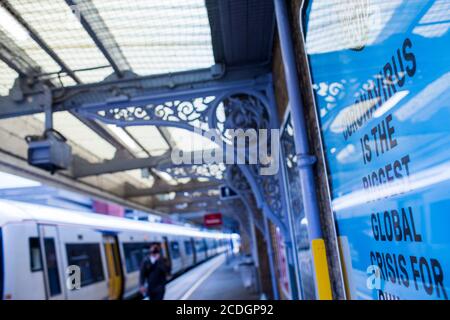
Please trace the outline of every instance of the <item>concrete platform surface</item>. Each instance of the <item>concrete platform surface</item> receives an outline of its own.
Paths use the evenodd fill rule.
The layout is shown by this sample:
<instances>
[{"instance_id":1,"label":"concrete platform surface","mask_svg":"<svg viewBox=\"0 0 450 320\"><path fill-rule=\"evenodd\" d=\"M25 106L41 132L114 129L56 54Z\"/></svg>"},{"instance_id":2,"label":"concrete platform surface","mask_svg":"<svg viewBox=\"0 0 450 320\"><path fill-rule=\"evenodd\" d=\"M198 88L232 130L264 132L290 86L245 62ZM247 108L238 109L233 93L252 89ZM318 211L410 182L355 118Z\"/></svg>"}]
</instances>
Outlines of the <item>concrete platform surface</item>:
<instances>
[{"instance_id":1,"label":"concrete platform surface","mask_svg":"<svg viewBox=\"0 0 450 320\"><path fill-rule=\"evenodd\" d=\"M236 261L232 261L227 264L225 255L221 255L207 261L170 282L166 289L165 300L256 300L260 297L253 291L245 288L239 271L234 266Z\"/></svg>"}]
</instances>

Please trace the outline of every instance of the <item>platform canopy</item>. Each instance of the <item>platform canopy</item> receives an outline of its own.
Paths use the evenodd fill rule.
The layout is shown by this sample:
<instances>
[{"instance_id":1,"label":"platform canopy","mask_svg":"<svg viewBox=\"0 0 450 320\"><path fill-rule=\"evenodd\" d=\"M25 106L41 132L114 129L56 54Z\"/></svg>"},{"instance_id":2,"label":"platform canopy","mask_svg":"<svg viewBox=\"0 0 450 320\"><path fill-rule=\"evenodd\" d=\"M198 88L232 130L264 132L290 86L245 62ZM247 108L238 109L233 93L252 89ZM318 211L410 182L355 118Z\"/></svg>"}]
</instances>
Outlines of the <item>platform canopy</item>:
<instances>
[{"instance_id":1,"label":"platform canopy","mask_svg":"<svg viewBox=\"0 0 450 320\"><path fill-rule=\"evenodd\" d=\"M208 70L213 74L235 72L238 76L241 69L262 68L270 72L275 21L272 0L107 0L0 0L0 96L10 98L18 93L12 89L18 77L34 83L44 83L52 88L82 88L87 91L97 84L110 80L162 78L182 74L194 82L203 75L200 71ZM67 138L78 161L100 164L117 157L118 152L128 159L149 159L161 157L175 147L191 153L198 148L215 148L214 143L183 129L150 125L121 127L82 117L71 110L54 113L54 127ZM110 170L86 171L68 177L116 195L138 201L142 196L163 207L164 200L171 200L170 207L181 204L168 195L171 186L178 186L179 192L195 191L203 183L213 185L209 178L194 179L172 175L135 160L136 165L122 167L110 162ZM45 118L43 113L17 111L14 116L2 114L2 104L0 103L0 137L5 143L0 144L1 151L18 159L26 159L26 146L24 139L26 135L42 133ZM207 196L218 196L210 192Z\"/></svg>"}]
</instances>

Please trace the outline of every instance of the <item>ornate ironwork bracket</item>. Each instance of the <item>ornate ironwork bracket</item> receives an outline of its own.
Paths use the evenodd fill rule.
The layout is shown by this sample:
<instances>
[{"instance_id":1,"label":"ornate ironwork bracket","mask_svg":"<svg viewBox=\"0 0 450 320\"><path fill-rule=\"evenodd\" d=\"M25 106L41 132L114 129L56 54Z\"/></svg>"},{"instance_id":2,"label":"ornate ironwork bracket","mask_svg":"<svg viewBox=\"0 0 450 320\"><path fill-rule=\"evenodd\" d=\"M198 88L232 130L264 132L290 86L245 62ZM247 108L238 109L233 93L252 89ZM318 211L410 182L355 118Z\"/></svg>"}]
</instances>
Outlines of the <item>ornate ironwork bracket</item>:
<instances>
[{"instance_id":1,"label":"ornate ironwork bracket","mask_svg":"<svg viewBox=\"0 0 450 320\"><path fill-rule=\"evenodd\" d=\"M250 81L238 81L224 83L220 85L194 89L170 90L132 97L119 91L114 97L100 103L85 103L75 109L81 116L120 126L150 125L178 127L196 132L204 132L211 129L216 130L220 137L219 147L225 148L229 138L229 130L236 129L278 129L277 113L272 88L271 76L267 75ZM239 167L249 184L257 205L267 217L279 227L285 235L288 234L284 214L282 187L278 174L263 176L258 173L263 165L259 164L239 164ZM183 165L172 165L158 168L178 178L187 177L191 178L206 177L215 180L223 179L224 166L220 164L212 165L201 164ZM251 202L240 189L244 202L251 207ZM264 230L263 225L259 219L255 219L256 223Z\"/></svg>"},{"instance_id":2,"label":"ornate ironwork bracket","mask_svg":"<svg viewBox=\"0 0 450 320\"><path fill-rule=\"evenodd\" d=\"M253 175L249 166L241 165L239 166L232 166L228 167L227 176L227 181L230 187L234 189L241 197L255 217L255 224L257 220L259 229L265 234L264 230L264 222L258 217L257 210L251 208L252 203L256 203L256 206L262 210L263 214L279 227L285 239L290 239L290 235L288 231L286 213L282 196L282 185L277 175L267 176Z\"/></svg>"},{"instance_id":3,"label":"ornate ironwork bracket","mask_svg":"<svg viewBox=\"0 0 450 320\"><path fill-rule=\"evenodd\" d=\"M270 76L264 76L254 80L229 82L225 84L198 89L188 89L177 91L168 90L147 95L131 97L127 94L118 92L116 96L100 103L84 103L74 110L84 117L119 126L142 125L170 126L186 129L191 131L198 130L218 129L222 135L226 135L226 130L231 123L242 128L246 128L254 122L266 118L260 116L267 112L267 118L271 118L271 109L267 93L272 84Z\"/></svg>"},{"instance_id":4,"label":"ornate ironwork bracket","mask_svg":"<svg viewBox=\"0 0 450 320\"><path fill-rule=\"evenodd\" d=\"M213 181L219 181L223 180L225 171L225 164L198 164L200 165L192 164L194 165L189 165L167 166L168 165L161 166L157 166L156 169L165 172L169 174L175 178L190 178L194 179L201 178L206 178Z\"/></svg>"},{"instance_id":5,"label":"ornate ironwork bracket","mask_svg":"<svg viewBox=\"0 0 450 320\"><path fill-rule=\"evenodd\" d=\"M284 188L280 179L279 174L265 176L259 175L254 167L250 166L239 166L242 172L252 189L256 201L259 208L261 208L265 216L271 220L275 225L279 227L281 232L286 239L290 239L290 235L288 227L288 223L286 213L284 194Z\"/></svg>"}]
</instances>

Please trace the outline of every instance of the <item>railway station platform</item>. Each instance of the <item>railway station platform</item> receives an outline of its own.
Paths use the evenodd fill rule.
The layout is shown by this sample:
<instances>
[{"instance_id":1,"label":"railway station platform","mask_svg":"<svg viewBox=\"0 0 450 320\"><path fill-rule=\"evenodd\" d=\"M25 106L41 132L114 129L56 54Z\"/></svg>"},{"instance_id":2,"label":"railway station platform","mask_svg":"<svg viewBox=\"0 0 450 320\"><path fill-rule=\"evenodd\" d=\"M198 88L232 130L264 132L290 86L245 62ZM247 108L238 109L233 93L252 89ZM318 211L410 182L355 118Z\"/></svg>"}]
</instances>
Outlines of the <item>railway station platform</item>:
<instances>
[{"instance_id":1,"label":"railway station platform","mask_svg":"<svg viewBox=\"0 0 450 320\"><path fill-rule=\"evenodd\" d=\"M166 300L257 300L260 298L254 289L254 287L246 288L239 269L239 262L236 258L228 260L224 254L207 261L173 280L167 286L165 297Z\"/></svg>"}]
</instances>

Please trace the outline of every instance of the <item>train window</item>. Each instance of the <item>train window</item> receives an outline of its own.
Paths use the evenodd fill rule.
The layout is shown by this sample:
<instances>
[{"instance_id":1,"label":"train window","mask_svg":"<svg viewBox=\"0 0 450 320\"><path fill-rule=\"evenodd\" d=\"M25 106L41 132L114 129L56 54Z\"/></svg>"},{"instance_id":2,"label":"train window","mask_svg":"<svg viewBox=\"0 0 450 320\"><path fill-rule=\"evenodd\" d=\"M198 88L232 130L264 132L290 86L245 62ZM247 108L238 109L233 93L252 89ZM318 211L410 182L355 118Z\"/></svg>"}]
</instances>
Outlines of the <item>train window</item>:
<instances>
[{"instance_id":1,"label":"train window","mask_svg":"<svg viewBox=\"0 0 450 320\"><path fill-rule=\"evenodd\" d=\"M47 272L50 294L50 296L53 296L61 294L61 288L57 260L55 243L53 238L45 238L44 241L45 256L47 268Z\"/></svg>"},{"instance_id":2,"label":"train window","mask_svg":"<svg viewBox=\"0 0 450 320\"><path fill-rule=\"evenodd\" d=\"M32 272L42 271L42 260L40 247L39 238L35 237L31 237L33 238L29 238L30 262L30 268Z\"/></svg>"},{"instance_id":3,"label":"train window","mask_svg":"<svg viewBox=\"0 0 450 320\"><path fill-rule=\"evenodd\" d=\"M149 243L125 243L123 244L126 266L127 272L129 273L134 272L140 269L140 266L146 254L148 254L149 248Z\"/></svg>"},{"instance_id":4,"label":"train window","mask_svg":"<svg viewBox=\"0 0 450 320\"><path fill-rule=\"evenodd\" d=\"M80 267L81 275L81 287L86 286L94 283L99 282L104 280L103 266L101 261L100 246L98 243L89 243L87 244L67 244L66 247L68 262L69 265L76 265Z\"/></svg>"},{"instance_id":5,"label":"train window","mask_svg":"<svg viewBox=\"0 0 450 320\"><path fill-rule=\"evenodd\" d=\"M203 238L203 240L200 240L199 243L200 248L200 252L205 252L207 249L206 242Z\"/></svg>"},{"instance_id":6,"label":"train window","mask_svg":"<svg viewBox=\"0 0 450 320\"><path fill-rule=\"evenodd\" d=\"M186 255L192 255L192 245L191 241L184 241L184 246Z\"/></svg>"},{"instance_id":7,"label":"train window","mask_svg":"<svg viewBox=\"0 0 450 320\"><path fill-rule=\"evenodd\" d=\"M171 247L171 253L172 259L176 259L180 257L180 250L178 241L171 241L170 245Z\"/></svg>"},{"instance_id":8,"label":"train window","mask_svg":"<svg viewBox=\"0 0 450 320\"><path fill-rule=\"evenodd\" d=\"M198 252L199 253L204 251L204 249L203 242L199 240L196 240L195 242L196 252Z\"/></svg>"}]
</instances>

